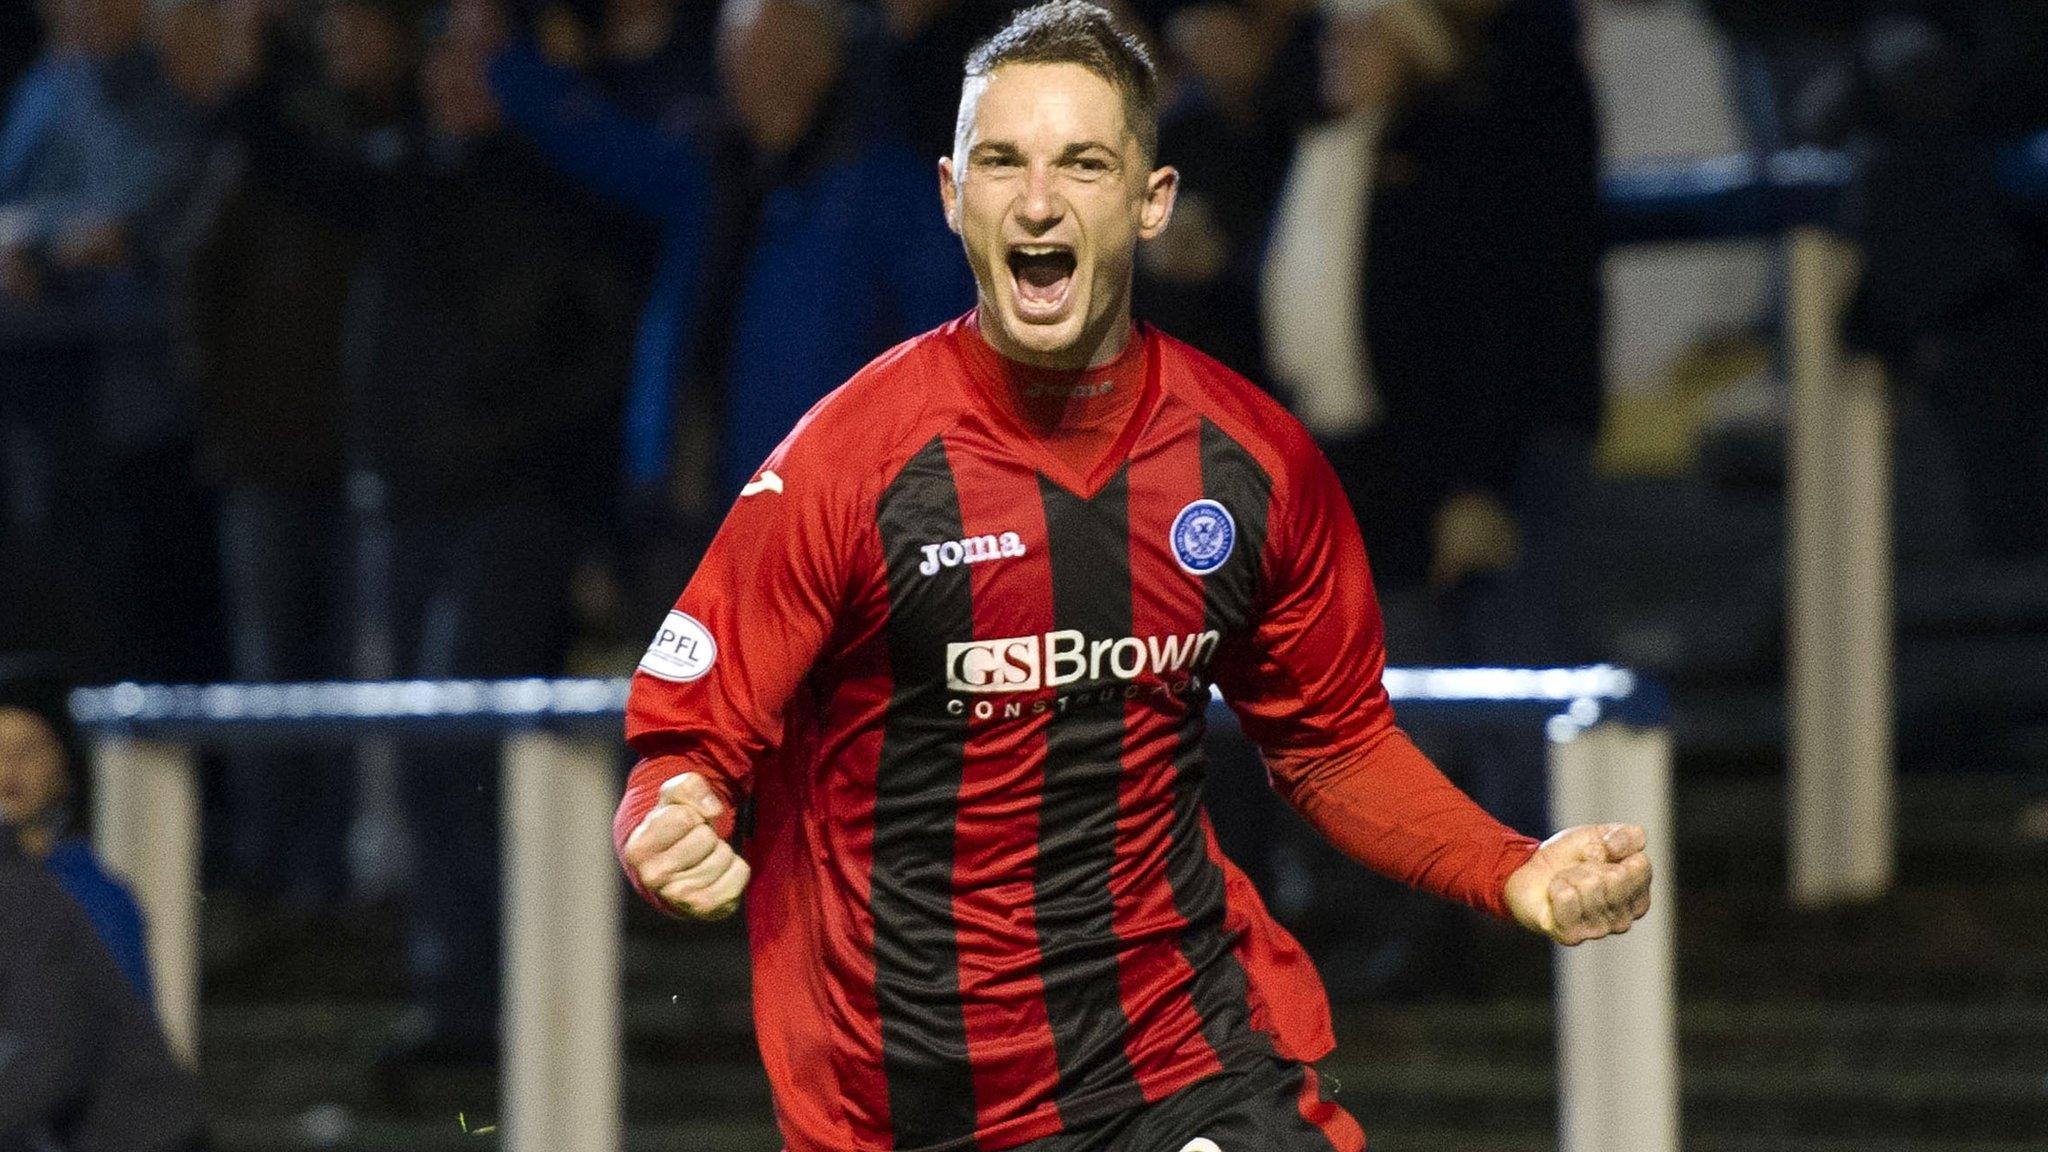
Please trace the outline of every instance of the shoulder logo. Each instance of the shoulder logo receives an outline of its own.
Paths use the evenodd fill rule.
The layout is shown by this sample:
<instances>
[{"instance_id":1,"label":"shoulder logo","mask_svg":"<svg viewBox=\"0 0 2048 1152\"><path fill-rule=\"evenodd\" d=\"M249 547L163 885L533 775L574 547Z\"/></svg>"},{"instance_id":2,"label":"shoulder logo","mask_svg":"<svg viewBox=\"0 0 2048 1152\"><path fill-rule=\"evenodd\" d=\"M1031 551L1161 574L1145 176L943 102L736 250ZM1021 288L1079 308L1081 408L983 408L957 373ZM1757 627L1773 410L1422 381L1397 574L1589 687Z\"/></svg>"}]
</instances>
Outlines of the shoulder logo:
<instances>
[{"instance_id":1,"label":"shoulder logo","mask_svg":"<svg viewBox=\"0 0 2048 1152\"><path fill-rule=\"evenodd\" d=\"M657 678L674 682L690 682L702 677L710 670L716 658L717 646L708 629L694 617L679 611L670 611L639 664L639 670Z\"/></svg>"},{"instance_id":2,"label":"shoulder logo","mask_svg":"<svg viewBox=\"0 0 2048 1152\"><path fill-rule=\"evenodd\" d=\"M783 480L772 470L764 469L756 477L741 488L739 496L744 497L755 495L765 491L771 491L780 495L784 490Z\"/></svg>"},{"instance_id":3,"label":"shoulder logo","mask_svg":"<svg viewBox=\"0 0 2048 1152\"><path fill-rule=\"evenodd\" d=\"M1185 571L1198 576L1206 575L1216 570L1227 560L1234 548L1236 529L1233 516L1221 503L1211 499L1198 499L1185 506L1174 519L1170 534L1170 541L1178 563Z\"/></svg>"}]
</instances>

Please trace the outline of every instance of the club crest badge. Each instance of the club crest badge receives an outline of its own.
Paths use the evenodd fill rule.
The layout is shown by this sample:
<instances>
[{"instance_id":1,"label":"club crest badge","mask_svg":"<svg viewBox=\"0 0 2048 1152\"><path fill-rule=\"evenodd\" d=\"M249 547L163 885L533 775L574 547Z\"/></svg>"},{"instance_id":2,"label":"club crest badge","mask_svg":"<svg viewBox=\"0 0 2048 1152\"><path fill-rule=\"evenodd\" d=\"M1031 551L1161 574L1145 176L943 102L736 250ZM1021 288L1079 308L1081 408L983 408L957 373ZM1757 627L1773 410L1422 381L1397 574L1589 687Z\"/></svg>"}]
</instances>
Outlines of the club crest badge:
<instances>
[{"instance_id":1,"label":"club crest badge","mask_svg":"<svg viewBox=\"0 0 2048 1152\"><path fill-rule=\"evenodd\" d=\"M1216 571L1230 556L1235 544L1236 526L1230 512L1218 501L1201 498L1185 506L1176 517L1171 528L1170 541L1178 563L1186 571L1199 577Z\"/></svg>"}]
</instances>

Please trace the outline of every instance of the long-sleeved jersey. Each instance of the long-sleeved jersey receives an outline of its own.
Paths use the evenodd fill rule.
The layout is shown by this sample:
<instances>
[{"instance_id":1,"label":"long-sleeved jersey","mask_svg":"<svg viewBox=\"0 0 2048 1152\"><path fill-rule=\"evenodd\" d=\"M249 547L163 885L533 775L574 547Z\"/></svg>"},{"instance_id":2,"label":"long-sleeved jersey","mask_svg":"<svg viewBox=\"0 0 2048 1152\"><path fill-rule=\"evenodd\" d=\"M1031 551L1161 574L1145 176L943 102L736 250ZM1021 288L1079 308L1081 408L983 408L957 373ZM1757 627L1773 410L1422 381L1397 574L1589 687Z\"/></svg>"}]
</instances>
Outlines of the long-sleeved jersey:
<instances>
[{"instance_id":1,"label":"long-sleeved jersey","mask_svg":"<svg viewBox=\"0 0 2048 1152\"><path fill-rule=\"evenodd\" d=\"M1329 467L1296 422L1253 386L1187 346L1143 326L1134 415L1090 475L1050 450L1001 403L1001 367L969 316L894 349L814 408L751 480L639 668L629 705L628 740L641 755L614 827L621 848L674 774L699 771L730 801L751 798L749 920L758 1037L790 1151L1003 1149L1151 1101L1242 1061L1321 1058L1333 1045L1325 995L1312 964L1218 847L1200 802L1206 705L1213 682L1266 753L1276 786L1341 848L1385 872L1500 915L1502 885L1532 844L1487 818L1420 757L1396 727L1384 688L1380 618L1357 528Z\"/></svg>"}]
</instances>

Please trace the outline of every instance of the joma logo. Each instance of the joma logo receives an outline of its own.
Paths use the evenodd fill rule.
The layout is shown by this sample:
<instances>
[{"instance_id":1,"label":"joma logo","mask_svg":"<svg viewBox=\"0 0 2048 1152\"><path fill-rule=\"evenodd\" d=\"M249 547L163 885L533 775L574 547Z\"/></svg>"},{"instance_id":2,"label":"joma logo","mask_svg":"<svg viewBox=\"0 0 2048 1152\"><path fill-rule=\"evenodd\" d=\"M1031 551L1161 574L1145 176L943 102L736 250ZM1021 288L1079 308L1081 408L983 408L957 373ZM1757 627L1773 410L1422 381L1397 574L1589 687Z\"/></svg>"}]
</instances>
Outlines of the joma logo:
<instances>
[{"instance_id":1,"label":"joma logo","mask_svg":"<svg viewBox=\"0 0 2048 1152\"><path fill-rule=\"evenodd\" d=\"M936 575L940 570L997 559L1024 556L1027 550L1017 532L1004 532L999 535L991 534L968 537L964 539L922 546L923 558L918 571L927 576Z\"/></svg>"}]
</instances>

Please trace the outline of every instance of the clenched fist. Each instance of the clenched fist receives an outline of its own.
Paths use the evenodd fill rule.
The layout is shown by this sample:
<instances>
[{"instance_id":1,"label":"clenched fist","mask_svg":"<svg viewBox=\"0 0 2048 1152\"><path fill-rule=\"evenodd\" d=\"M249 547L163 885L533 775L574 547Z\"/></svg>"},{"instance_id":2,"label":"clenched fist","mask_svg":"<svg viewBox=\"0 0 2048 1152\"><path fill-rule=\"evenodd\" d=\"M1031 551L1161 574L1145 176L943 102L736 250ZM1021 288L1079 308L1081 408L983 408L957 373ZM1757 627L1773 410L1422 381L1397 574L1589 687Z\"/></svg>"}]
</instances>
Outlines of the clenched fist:
<instances>
[{"instance_id":1,"label":"clenched fist","mask_svg":"<svg viewBox=\"0 0 2048 1152\"><path fill-rule=\"evenodd\" d=\"M724 806L700 774L686 772L664 782L657 804L627 839L624 853L627 864L643 887L677 915L702 920L721 920L734 913L751 874L749 866L717 832L711 821L721 814Z\"/></svg>"},{"instance_id":2,"label":"clenched fist","mask_svg":"<svg viewBox=\"0 0 2048 1152\"><path fill-rule=\"evenodd\" d=\"M1643 828L1624 824L1581 825L1554 834L1506 881L1505 900L1516 921L1567 946L1623 932L1650 910L1651 864L1645 852L1647 841Z\"/></svg>"}]
</instances>

